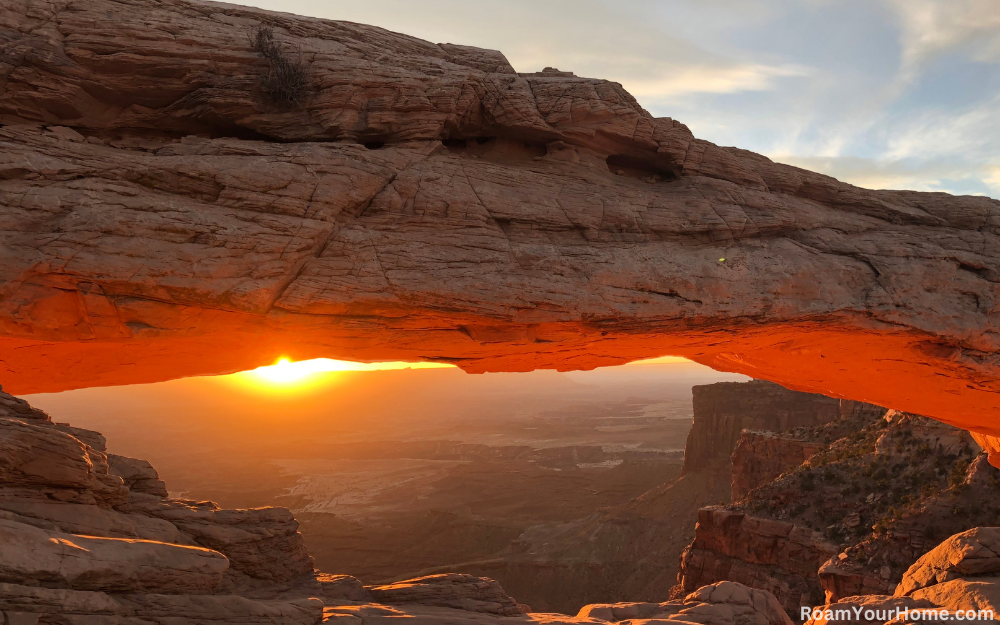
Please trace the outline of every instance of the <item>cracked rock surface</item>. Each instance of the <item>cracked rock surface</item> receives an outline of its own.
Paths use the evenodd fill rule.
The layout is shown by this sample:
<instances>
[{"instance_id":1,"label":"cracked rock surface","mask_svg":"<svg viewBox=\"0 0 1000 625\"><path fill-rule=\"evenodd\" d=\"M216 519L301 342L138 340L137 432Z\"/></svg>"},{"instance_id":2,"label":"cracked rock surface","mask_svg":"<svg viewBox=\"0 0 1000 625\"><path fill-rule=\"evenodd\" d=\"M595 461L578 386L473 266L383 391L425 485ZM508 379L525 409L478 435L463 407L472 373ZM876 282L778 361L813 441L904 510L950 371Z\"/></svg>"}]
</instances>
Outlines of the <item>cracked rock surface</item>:
<instances>
[{"instance_id":1,"label":"cracked rock surface","mask_svg":"<svg viewBox=\"0 0 1000 625\"><path fill-rule=\"evenodd\" d=\"M428 42L368 26L286 15L218 3L174 0L0 0L0 381L17 394L252 369L281 355L369 360L440 360L474 371L587 368L670 354L796 388L918 412L974 431L994 453L1000 405L1000 341L996 328L1000 273L1000 202L988 198L862 189L751 153L701 141L677 120L651 117L619 84L558 71L517 74L500 52ZM259 86L264 62L247 42L247 29L266 21L287 57L302 67L306 90L297 105L270 101Z\"/></svg>"}]
</instances>

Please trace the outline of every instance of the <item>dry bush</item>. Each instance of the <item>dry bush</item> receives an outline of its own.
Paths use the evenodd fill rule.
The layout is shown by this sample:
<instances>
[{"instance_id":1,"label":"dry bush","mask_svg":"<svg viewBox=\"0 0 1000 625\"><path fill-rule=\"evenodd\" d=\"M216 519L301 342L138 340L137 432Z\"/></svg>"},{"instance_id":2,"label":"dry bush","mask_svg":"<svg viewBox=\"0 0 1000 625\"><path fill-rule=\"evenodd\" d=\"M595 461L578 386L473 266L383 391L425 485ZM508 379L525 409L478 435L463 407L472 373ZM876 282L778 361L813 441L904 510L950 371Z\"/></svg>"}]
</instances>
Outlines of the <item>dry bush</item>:
<instances>
[{"instance_id":1,"label":"dry bush","mask_svg":"<svg viewBox=\"0 0 1000 625\"><path fill-rule=\"evenodd\" d=\"M273 26L266 24L259 24L248 28L247 38L251 48L263 57L267 64L267 70L260 74L259 83L261 90L274 102L285 104L300 104L306 89L305 73L301 61L292 61L282 53L280 44L275 40Z\"/></svg>"}]
</instances>

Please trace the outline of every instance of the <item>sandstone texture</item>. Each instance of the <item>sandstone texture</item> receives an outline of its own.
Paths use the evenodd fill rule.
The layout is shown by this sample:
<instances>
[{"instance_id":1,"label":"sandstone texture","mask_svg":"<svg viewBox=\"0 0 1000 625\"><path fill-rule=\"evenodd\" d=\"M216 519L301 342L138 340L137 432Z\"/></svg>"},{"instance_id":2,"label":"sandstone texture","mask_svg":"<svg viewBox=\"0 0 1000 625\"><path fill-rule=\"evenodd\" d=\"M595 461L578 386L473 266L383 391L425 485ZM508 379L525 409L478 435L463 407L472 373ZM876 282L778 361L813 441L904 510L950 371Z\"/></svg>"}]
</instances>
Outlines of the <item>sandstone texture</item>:
<instances>
[{"instance_id":1,"label":"sandstone texture","mask_svg":"<svg viewBox=\"0 0 1000 625\"><path fill-rule=\"evenodd\" d=\"M220 585L230 562L221 554L208 549L135 539L100 538L50 532L20 523L0 520L0 580L83 590L102 590L124 592L159 591L173 593L209 593Z\"/></svg>"},{"instance_id":2,"label":"sandstone texture","mask_svg":"<svg viewBox=\"0 0 1000 625\"><path fill-rule=\"evenodd\" d=\"M440 360L474 371L586 368L669 354L792 386L919 412L990 436L1000 415L997 319L1000 203L990 198L862 189L748 152L699 140L679 121L653 117L616 83L554 70L519 75L499 52L429 42L367 26L187 0L2 0L0 18L0 381L17 394L227 372L268 364L280 355L375 360ZM275 101L261 85L268 65L247 39L248 30L268 24L280 52L301 69L303 89L287 102Z\"/></svg>"},{"instance_id":3,"label":"sandstone texture","mask_svg":"<svg viewBox=\"0 0 1000 625\"><path fill-rule=\"evenodd\" d=\"M905 610L918 610L939 607L927 600L917 600L910 597L896 597L889 595L861 595L857 596L846 597L835 603L822 606L816 618L810 617L807 622L811 625L827 625L833 623L843 623L847 625L879 625L891 620L895 620L895 616ZM831 611L828 619L827 610Z\"/></svg>"},{"instance_id":4,"label":"sandstone texture","mask_svg":"<svg viewBox=\"0 0 1000 625\"><path fill-rule=\"evenodd\" d=\"M910 623L930 620L945 621L950 620L993 621L1000 612L1000 559L996 551L1000 543L1000 527L977 527L950 537L919 558L906 572L892 595L866 595L847 597L824 607L822 618L811 618L806 625L824 625L835 622L853 625L871 625L885 623ZM837 610L846 610L847 619L837 615ZM942 610L948 610L948 616L941 616ZM857 611L858 607L862 609L860 619Z\"/></svg>"},{"instance_id":5,"label":"sandstone texture","mask_svg":"<svg viewBox=\"0 0 1000 625\"><path fill-rule=\"evenodd\" d=\"M0 524L0 609L9 623L80 623L139 624L251 623L310 624L318 622L324 606L320 599L290 595L255 599L238 596L264 585L297 581L314 576L312 564L288 510L220 510L215 504L170 499L154 468L144 461L105 453L103 437L94 432L52 422L49 416L0 390ZM100 450L83 441L100 442Z\"/></svg>"},{"instance_id":6,"label":"sandstone texture","mask_svg":"<svg viewBox=\"0 0 1000 625\"><path fill-rule=\"evenodd\" d=\"M930 586L966 577L1000 573L1000 528L980 527L952 536L924 555L907 570L895 591L895 596L907 596Z\"/></svg>"},{"instance_id":7,"label":"sandstone texture","mask_svg":"<svg viewBox=\"0 0 1000 625\"><path fill-rule=\"evenodd\" d=\"M495 581L463 574L441 574L417 578L392 584L370 587L369 592L376 601L393 604L416 604L455 608L475 612L483 612L506 616L520 615L524 612Z\"/></svg>"}]
</instances>

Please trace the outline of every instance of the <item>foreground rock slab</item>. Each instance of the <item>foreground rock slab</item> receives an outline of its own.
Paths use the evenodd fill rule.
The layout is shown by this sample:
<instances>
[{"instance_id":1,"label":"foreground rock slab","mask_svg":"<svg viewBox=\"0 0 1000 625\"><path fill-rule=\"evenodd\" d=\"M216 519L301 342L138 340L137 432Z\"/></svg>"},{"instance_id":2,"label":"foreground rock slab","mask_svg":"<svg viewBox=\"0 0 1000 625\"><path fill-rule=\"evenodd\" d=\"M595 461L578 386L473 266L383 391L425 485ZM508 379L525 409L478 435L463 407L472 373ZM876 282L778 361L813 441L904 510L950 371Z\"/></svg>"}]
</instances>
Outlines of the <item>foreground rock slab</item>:
<instances>
[{"instance_id":1,"label":"foreground rock slab","mask_svg":"<svg viewBox=\"0 0 1000 625\"><path fill-rule=\"evenodd\" d=\"M910 567L892 595L864 595L848 597L815 610L805 625L827 625L835 622L853 625L900 624L928 621L995 621L1000 613L1000 559L994 550L1000 538L1000 527L977 527L950 537L928 552Z\"/></svg>"},{"instance_id":2,"label":"foreground rock slab","mask_svg":"<svg viewBox=\"0 0 1000 625\"><path fill-rule=\"evenodd\" d=\"M134 539L100 538L50 532L20 523L0 520L0 579L17 582L43 584L47 587L125 592L157 591L179 593L209 593L219 587L230 564L225 556L209 549Z\"/></svg>"}]
</instances>

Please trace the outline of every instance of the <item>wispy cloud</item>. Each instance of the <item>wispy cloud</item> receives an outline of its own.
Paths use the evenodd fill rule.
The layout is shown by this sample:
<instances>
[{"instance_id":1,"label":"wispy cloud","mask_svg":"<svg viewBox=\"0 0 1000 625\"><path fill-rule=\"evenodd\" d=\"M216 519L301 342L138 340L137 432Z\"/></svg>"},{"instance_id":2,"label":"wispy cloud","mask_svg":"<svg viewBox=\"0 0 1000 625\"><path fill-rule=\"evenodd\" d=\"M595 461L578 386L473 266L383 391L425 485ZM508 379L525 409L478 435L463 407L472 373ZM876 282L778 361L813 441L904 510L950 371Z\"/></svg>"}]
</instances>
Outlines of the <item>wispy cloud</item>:
<instances>
[{"instance_id":1,"label":"wispy cloud","mask_svg":"<svg viewBox=\"0 0 1000 625\"><path fill-rule=\"evenodd\" d=\"M910 157L937 158L948 156L977 156L981 158L1000 157L997 148L1000 137L1000 95L986 102L962 111L933 110L915 115L901 124L897 124L892 134L887 136L884 157L892 160Z\"/></svg>"},{"instance_id":2,"label":"wispy cloud","mask_svg":"<svg viewBox=\"0 0 1000 625\"><path fill-rule=\"evenodd\" d=\"M835 157L829 158L771 154L772 158L777 161L830 175L840 180L862 187L874 189L906 189L922 191L942 191L957 194L980 195L1000 191L1000 166L973 166L948 160L918 161L912 159L898 160L852 157Z\"/></svg>"},{"instance_id":3,"label":"wispy cloud","mask_svg":"<svg viewBox=\"0 0 1000 625\"><path fill-rule=\"evenodd\" d=\"M959 49L963 51L971 58L981 62L1000 62L1000 10L996 0L887 0L897 13L901 27L901 75L909 80L915 77L924 65L938 56Z\"/></svg>"},{"instance_id":4,"label":"wispy cloud","mask_svg":"<svg viewBox=\"0 0 1000 625\"><path fill-rule=\"evenodd\" d=\"M624 85L636 98L648 100L660 100L673 96L696 93L714 93L725 94L752 91L766 91L775 88L777 79L782 78L807 76L810 72L809 68L792 64L777 66L758 64L745 64L717 67L701 67L697 66L675 68L659 76L655 75L643 78L636 77L628 80Z\"/></svg>"},{"instance_id":5,"label":"wispy cloud","mask_svg":"<svg viewBox=\"0 0 1000 625\"><path fill-rule=\"evenodd\" d=\"M985 169L983 179L986 184L1000 197L1000 165L996 166L992 166Z\"/></svg>"}]
</instances>

